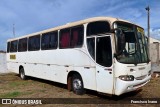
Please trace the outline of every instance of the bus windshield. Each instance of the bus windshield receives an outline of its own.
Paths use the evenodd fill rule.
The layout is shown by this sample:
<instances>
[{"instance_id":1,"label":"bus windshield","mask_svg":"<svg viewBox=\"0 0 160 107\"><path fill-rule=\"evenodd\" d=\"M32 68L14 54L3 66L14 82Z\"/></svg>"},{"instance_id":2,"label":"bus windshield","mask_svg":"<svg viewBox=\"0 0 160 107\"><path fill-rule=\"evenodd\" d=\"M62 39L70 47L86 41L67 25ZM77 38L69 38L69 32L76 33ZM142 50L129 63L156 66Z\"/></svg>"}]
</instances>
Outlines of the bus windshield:
<instances>
[{"instance_id":1,"label":"bus windshield","mask_svg":"<svg viewBox=\"0 0 160 107\"><path fill-rule=\"evenodd\" d=\"M124 35L125 39L125 44L124 48L125 47L121 53L116 56L117 60L122 63L130 64L147 63L149 60L148 56L147 43L146 37L144 35L144 30L141 28L137 26L130 24L122 22L116 22L114 26L116 28L117 28L121 29ZM116 38L118 36L120 36L116 34Z\"/></svg>"}]
</instances>

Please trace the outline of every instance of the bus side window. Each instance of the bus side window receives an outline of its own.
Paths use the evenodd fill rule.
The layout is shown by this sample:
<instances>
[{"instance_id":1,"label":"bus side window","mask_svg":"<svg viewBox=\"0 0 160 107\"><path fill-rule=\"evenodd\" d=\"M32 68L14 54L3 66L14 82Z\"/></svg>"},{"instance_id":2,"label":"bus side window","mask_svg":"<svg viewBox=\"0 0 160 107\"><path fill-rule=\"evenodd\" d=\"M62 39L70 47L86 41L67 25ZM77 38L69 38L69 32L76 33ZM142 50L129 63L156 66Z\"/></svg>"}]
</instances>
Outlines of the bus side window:
<instances>
[{"instance_id":1,"label":"bus side window","mask_svg":"<svg viewBox=\"0 0 160 107\"><path fill-rule=\"evenodd\" d=\"M88 24L87 29L87 36L95 35L100 34L106 33L110 31L110 24L106 21L98 21L96 22L92 22Z\"/></svg>"},{"instance_id":2,"label":"bus side window","mask_svg":"<svg viewBox=\"0 0 160 107\"><path fill-rule=\"evenodd\" d=\"M28 50L31 51L35 51L40 49L40 36L39 35L35 36L29 37L28 44Z\"/></svg>"},{"instance_id":3,"label":"bus side window","mask_svg":"<svg viewBox=\"0 0 160 107\"><path fill-rule=\"evenodd\" d=\"M94 37L92 38L87 38L87 44L88 50L92 58L95 59L95 38Z\"/></svg>"},{"instance_id":4,"label":"bus side window","mask_svg":"<svg viewBox=\"0 0 160 107\"><path fill-rule=\"evenodd\" d=\"M65 48L69 48L70 46L70 29L64 29L60 31L60 40L59 44L60 42L60 47L58 48L62 49Z\"/></svg>"},{"instance_id":5,"label":"bus side window","mask_svg":"<svg viewBox=\"0 0 160 107\"><path fill-rule=\"evenodd\" d=\"M73 31L72 34L73 35L71 41L71 47L75 47L77 45L78 41L78 31Z\"/></svg>"},{"instance_id":6,"label":"bus side window","mask_svg":"<svg viewBox=\"0 0 160 107\"><path fill-rule=\"evenodd\" d=\"M52 32L44 34L42 36L41 42L41 46L42 50L56 49L57 47L58 36L58 32Z\"/></svg>"},{"instance_id":7,"label":"bus side window","mask_svg":"<svg viewBox=\"0 0 160 107\"><path fill-rule=\"evenodd\" d=\"M49 49L49 41L50 37L49 33L45 33L47 34L43 34L41 40L41 48L42 50L46 50Z\"/></svg>"},{"instance_id":8,"label":"bus side window","mask_svg":"<svg viewBox=\"0 0 160 107\"><path fill-rule=\"evenodd\" d=\"M16 39L15 41L11 41L10 52L17 52L17 47L18 41Z\"/></svg>"},{"instance_id":9,"label":"bus side window","mask_svg":"<svg viewBox=\"0 0 160 107\"><path fill-rule=\"evenodd\" d=\"M27 51L27 38L22 38L24 39L20 39L18 45L18 52L22 52Z\"/></svg>"},{"instance_id":10,"label":"bus side window","mask_svg":"<svg viewBox=\"0 0 160 107\"><path fill-rule=\"evenodd\" d=\"M101 65L106 67L110 67L112 64L112 56L111 41L109 36L107 37L97 37L96 44L96 62Z\"/></svg>"},{"instance_id":11,"label":"bus side window","mask_svg":"<svg viewBox=\"0 0 160 107\"><path fill-rule=\"evenodd\" d=\"M58 32L54 32L54 34L53 32L50 38L49 45L52 49L57 49L58 39Z\"/></svg>"},{"instance_id":12,"label":"bus side window","mask_svg":"<svg viewBox=\"0 0 160 107\"><path fill-rule=\"evenodd\" d=\"M7 53L11 52L10 51L10 42L7 42Z\"/></svg>"},{"instance_id":13,"label":"bus side window","mask_svg":"<svg viewBox=\"0 0 160 107\"><path fill-rule=\"evenodd\" d=\"M83 39L84 38L83 34L84 36L83 31L84 31L83 28L84 30L83 26L77 26L79 27L72 28L71 31L71 43L70 44L71 48L80 47L83 45Z\"/></svg>"}]
</instances>

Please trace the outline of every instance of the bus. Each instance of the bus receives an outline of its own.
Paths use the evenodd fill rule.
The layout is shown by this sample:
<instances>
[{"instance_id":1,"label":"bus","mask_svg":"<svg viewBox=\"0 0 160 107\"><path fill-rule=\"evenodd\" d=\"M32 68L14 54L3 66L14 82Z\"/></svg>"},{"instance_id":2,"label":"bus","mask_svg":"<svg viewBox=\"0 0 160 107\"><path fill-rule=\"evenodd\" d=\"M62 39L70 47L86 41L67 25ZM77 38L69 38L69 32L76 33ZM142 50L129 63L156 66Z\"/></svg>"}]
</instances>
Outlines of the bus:
<instances>
[{"instance_id":1,"label":"bus","mask_svg":"<svg viewBox=\"0 0 160 107\"><path fill-rule=\"evenodd\" d=\"M7 40L7 64L8 70L19 74L21 79L25 80L27 76L43 79L60 83L67 85L69 91L72 91L76 94L81 95L85 93L85 89L93 90L101 93L115 95L119 96L119 95L139 89L150 81L151 77L151 64L148 53L148 43L146 37L144 33L144 29L136 24L132 23L128 21L116 18L108 17L94 17L87 19L83 20L56 27L35 33Z\"/></svg>"}]
</instances>

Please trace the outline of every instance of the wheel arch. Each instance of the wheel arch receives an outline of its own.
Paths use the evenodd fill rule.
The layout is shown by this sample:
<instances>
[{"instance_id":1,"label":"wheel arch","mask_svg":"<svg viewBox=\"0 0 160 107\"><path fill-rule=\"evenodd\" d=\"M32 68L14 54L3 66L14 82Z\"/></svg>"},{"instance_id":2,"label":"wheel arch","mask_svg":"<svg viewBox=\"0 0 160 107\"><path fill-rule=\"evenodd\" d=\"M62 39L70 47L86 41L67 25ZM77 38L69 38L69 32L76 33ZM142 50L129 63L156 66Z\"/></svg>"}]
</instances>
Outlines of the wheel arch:
<instances>
[{"instance_id":1,"label":"wheel arch","mask_svg":"<svg viewBox=\"0 0 160 107\"><path fill-rule=\"evenodd\" d=\"M20 69L22 69L23 67L23 69L25 68L21 65L19 67L19 75L20 73Z\"/></svg>"},{"instance_id":2,"label":"wheel arch","mask_svg":"<svg viewBox=\"0 0 160 107\"><path fill-rule=\"evenodd\" d=\"M72 88L71 84L72 85L71 83L73 75L77 74L78 75L80 76L83 82L84 82L82 77L80 73L77 71L72 70L72 71L69 72L67 76L67 87L70 92L72 90L71 86ZM84 83L83 84L84 86Z\"/></svg>"}]
</instances>

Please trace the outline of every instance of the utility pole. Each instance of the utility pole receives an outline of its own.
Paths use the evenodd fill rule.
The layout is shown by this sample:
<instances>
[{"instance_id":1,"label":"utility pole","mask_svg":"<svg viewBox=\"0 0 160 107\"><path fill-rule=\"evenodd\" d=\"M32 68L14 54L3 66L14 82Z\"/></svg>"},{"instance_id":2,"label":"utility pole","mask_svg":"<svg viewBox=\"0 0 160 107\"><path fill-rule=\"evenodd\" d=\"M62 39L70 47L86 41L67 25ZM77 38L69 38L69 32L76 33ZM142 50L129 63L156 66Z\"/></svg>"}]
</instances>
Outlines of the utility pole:
<instances>
[{"instance_id":1,"label":"utility pole","mask_svg":"<svg viewBox=\"0 0 160 107\"><path fill-rule=\"evenodd\" d=\"M147 12L147 16L148 18L147 17L148 30L148 43L150 43L150 7L148 6L145 8Z\"/></svg>"},{"instance_id":2,"label":"utility pole","mask_svg":"<svg viewBox=\"0 0 160 107\"><path fill-rule=\"evenodd\" d=\"M13 35L15 39L15 24L13 24Z\"/></svg>"},{"instance_id":3,"label":"utility pole","mask_svg":"<svg viewBox=\"0 0 160 107\"><path fill-rule=\"evenodd\" d=\"M147 18L148 16L147 20L148 30L147 28L148 33L147 31L148 35L148 52L150 57L150 9L149 5L145 8L147 12Z\"/></svg>"}]
</instances>

